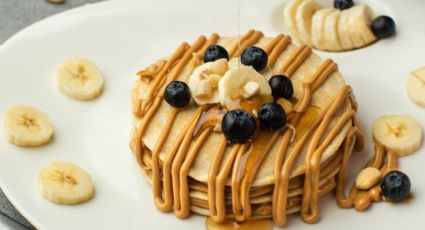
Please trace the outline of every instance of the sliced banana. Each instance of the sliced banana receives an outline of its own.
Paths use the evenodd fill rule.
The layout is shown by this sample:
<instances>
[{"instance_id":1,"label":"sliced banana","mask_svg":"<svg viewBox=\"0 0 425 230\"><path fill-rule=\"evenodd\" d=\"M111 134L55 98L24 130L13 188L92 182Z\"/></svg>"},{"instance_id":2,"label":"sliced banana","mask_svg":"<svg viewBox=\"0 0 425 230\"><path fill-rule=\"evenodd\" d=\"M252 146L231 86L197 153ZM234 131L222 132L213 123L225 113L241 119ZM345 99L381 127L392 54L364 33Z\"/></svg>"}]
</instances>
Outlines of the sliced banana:
<instances>
[{"instance_id":1,"label":"sliced banana","mask_svg":"<svg viewBox=\"0 0 425 230\"><path fill-rule=\"evenodd\" d=\"M95 189L90 175L84 170L72 163L63 161L52 161L42 168L38 176L38 181L39 189L43 197L52 202L57 204L74 205L89 201L94 195Z\"/></svg>"},{"instance_id":2,"label":"sliced banana","mask_svg":"<svg viewBox=\"0 0 425 230\"><path fill-rule=\"evenodd\" d=\"M232 108L239 106L239 101L244 100L256 95L261 96L271 96L271 89L265 77L256 71L250 66L241 65L239 69L231 69L228 71L226 73L220 81L218 87L219 95L219 99L222 105L228 108Z\"/></svg>"},{"instance_id":3,"label":"sliced banana","mask_svg":"<svg viewBox=\"0 0 425 230\"><path fill-rule=\"evenodd\" d=\"M16 105L10 107L6 112L3 120L3 124L5 137L9 142L18 146L25 147L32 147L42 145L47 143L51 140L53 133L53 126L48 117L45 113L31 106L23 105Z\"/></svg>"},{"instance_id":4,"label":"sliced banana","mask_svg":"<svg viewBox=\"0 0 425 230\"><path fill-rule=\"evenodd\" d=\"M304 0L299 6L296 11L295 18L296 27L301 41L306 44L311 46L312 45L311 36L311 28L312 18L315 12L323 8L321 5L314 0Z\"/></svg>"},{"instance_id":5,"label":"sliced banana","mask_svg":"<svg viewBox=\"0 0 425 230\"><path fill-rule=\"evenodd\" d=\"M409 96L413 102L420 106L425 107L425 66L411 72L407 78L406 85L406 89Z\"/></svg>"},{"instance_id":6,"label":"sliced banana","mask_svg":"<svg viewBox=\"0 0 425 230\"><path fill-rule=\"evenodd\" d=\"M338 10L331 8L325 8L318 11L313 15L312 22L311 37L312 43L314 47L321 50L325 50L326 48L325 43L326 45L325 30L325 21L328 15Z\"/></svg>"},{"instance_id":7,"label":"sliced banana","mask_svg":"<svg viewBox=\"0 0 425 230\"><path fill-rule=\"evenodd\" d=\"M189 79L188 85L191 91L192 96L194 100L198 105L211 104L220 103L218 92L218 83L222 77L228 69L228 63L227 59L220 59L213 62L208 62L196 68L195 69Z\"/></svg>"},{"instance_id":8,"label":"sliced banana","mask_svg":"<svg viewBox=\"0 0 425 230\"><path fill-rule=\"evenodd\" d=\"M324 28L324 32L325 46L326 50L331 51L341 51L342 49L341 45L340 44L338 35L337 30L340 14L341 16L341 11L335 11L331 13L326 17Z\"/></svg>"},{"instance_id":9,"label":"sliced banana","mask_svg":"<svg viewBox=\"0 0 425 230\"><path fill-rule=\"evenodd\" d=\"M422 143L422 129L420 125L415 118L409 115L391 115L387 116L382 116L374 120L372 128L373 135L376 141L377 141L389 149L395 151L400 156L410 155L418 149L419 149Z\"/></svg>"},{"instance_id":10,"label":"sliced banana","mask_svg":"<svg viewBox=\"0 0 425 230\"><path fill-rule=\"evenodd\" d=\"M103 90L104 86L104 80L102 75L100 71L96 65L91 61L85 58L74 57L64 62L59 68L57 72L57 83L59 90L67 96L74 99L81 100L91 100L95 98L100 95Z\"/></svg>"},{"instance_id":11,"label":"sliced banana","mask_svg":"<svg viewBox=\"0 0 425 230\"><path fill-rule=\"evenodd\" d=\"M371 30L370 26L373 16L373 12L369 6L365 5L358 5L349 9L349 19L347 25L348 30L351 40L356 48L359 48L369 44L376 40L376 38Z\"/></svg>"},{"instance_id":12,"label":"sliced banana","mask_svg":"<svg viewBox=\"0 0 425 230\"><path fill-rule=\"evenodd\" d=\"M296 20L295 16L298 8L301 3L305 0L292 0L287 3L283 9L283 18L285 26L289 31L293 40L299 42L300 42L300 39L296 25Z\"/></svg>"},{"instance_id":13,"label":"sliced banana","mask_svg":"<svg viewBox=\"0 0 425 230\"><path fill-rule=\"evenodd\" d=\"M348 30L348 22L350 15L349 10L342 10L339 18L339 22L337 24L337 34L342 50L350 50L356 48L351 40Z\"/></svg>"}]
</instances>

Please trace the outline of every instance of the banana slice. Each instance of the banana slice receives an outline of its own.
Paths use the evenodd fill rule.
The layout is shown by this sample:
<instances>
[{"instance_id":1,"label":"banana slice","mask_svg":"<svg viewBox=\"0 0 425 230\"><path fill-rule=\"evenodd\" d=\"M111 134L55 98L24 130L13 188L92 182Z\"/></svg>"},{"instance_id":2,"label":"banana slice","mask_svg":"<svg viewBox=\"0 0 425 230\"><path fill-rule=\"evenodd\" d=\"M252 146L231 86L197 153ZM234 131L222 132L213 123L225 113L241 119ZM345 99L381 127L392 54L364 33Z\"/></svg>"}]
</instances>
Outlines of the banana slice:
<instances>
[{"instance_id":1,"label":"banana slice","mask_svg":"<svg viewBox=\"0 0 425 230\"><path fill-rule=\"evenodd\" d=\"M81 100L91 100L97 97L103 90L104 86L104 82L103 77L100 71L96 65L88 59L84 58L79 58L75 57L68 60L63 63L59 68L57 72L57 83L59 90L67 96L74 99Z\"/></svg>"},{"instance_id":2,"label":"banana slice","mask_svg":"<svg viewBox=\"0 0 425 230\"><path fill-rule=\"evenodd\" d=\"M286 27L289 31L293 40L299 42L301 41L298 32L296 25L296 21L295 17L297 10L299 6L305 0L292 0L287 3L283 9L283 15L284 23Z\"/></svg>"},{"instance_id":3,"label":"banana slice","mask_svg":"<svg viewBox=\"0 0 425 230\"><path fill-rule=\"evenodd\" d=\"M325 24L326 16L338 10L331 8L326 8L319 10L313 15L312 22L311 37L312 43L315 48L320 50L324 50L326 49L325 44L326 43L325 32L324 28Z\"/></svg>"},{"instance_id":4,"label":"banana slice","mask_svg":"<svg viewBox=\"0 0 425 230\"><path fill-rule=\"evenodd\" d=\"M331 51L340 51L342 50L342 46L340 44L337 31L338 24L340 15L341 15L341 11L335 11L331 13L326 17L324 28L324 32L325 46L326 50Z\"/></svg>"},{"instance_id":5,"label":"banana slice","mask_svg":"<svg viewBox=\"0 0 425 230\"><path fill-rule=\"evenodd\" d=\"M256 71L250 66L241 65L239 69L231 69L228 71L226 73L220 81L218 85L219 97L221 104L227 108L233 109L239 106L239 102L250 98L254 96L271 96L271 89L265 77Z\"/></svg>"},{"instance_id":6,"label":"banana slice","mask_svg":"<svg viewBox=\"0 0 425 230\"><path fill-rule=\"evenodd\" d=\"M422 143L422 129L420 125L415 118L409 115L391 115L387 116L382 116L374 120L372 127L373 135L376 141L377 141L389 149L394 150L400 156L404 156L409 155L419 149Z\"/></svg>"},{"instance_id":7,"label":"banana slice","mask_svg":"<svg viewBox=\"0 0 425 230\"><path fill-rule=\"evenodd\" d=\"M349 19L347 25L348 30L351 40L356 48L359 48L369 44L376 40L376 38L371 30L370 26L373 16L373 12L369 6L365 5L358 5L348 9L349 13Z\"/></svg>"},{"instance_id":8,"label":"banana slice","mask_svg":"<svg viewBox=\"0 0 425 230\"><path fill-rule=\"evenodd\" d=\"M407 92L412 101L416 103L416 104L420 106L425 107L425 66L411 72L407 78L406 86Z\"/></svg>"},{"instance_id":9,"label":"banana slice","mask_svg":"<svg viewBox=\"0 0 425 230\"><path fill-rule=\"evenodd\" d=\"M38 176L38 181L39 189L43 197L52 202L58 204L73 205L85 202L91 199L94 195L94 186L91 177L87 172L76 165L75 164L63 161L52 161L42 168Z\"/></svg>"},{"instance_id":10,"label":"banana slice","mask_svg":"<svg viewBox=\"0 0 425 230\"><path fill-rule=\"evenodd\" d=\"M343 10L340 15L338 24L337 28L337 32L340 44L343 50L350 50L356 48L351 40L348 30L348 22L350 15L349 10Z\"/></svg>"},{"instance_id":11,"label":"banana slice","mask_svg":"<svg viewBox=\"0 0 425 230\"><path fill-rule=\"evenodd\" d=\"M296 11L295 17L296 27L301 41L306 44L311 46L312 45L311 38L311 28L312 18L315 12L323 8L321 5L314 0L306 0L301 3L298 7Z\"/></svg>"},{"instance_id":12,"label":"banana slice","mask_svg":"<svg viewBox=\"0 0 425 230\"><path fill-rule=\"evenodd\" d=\"M3 122L5 137L9 142L18 146L25 147L32 147L42 145L49 142L53 134L53 126L48 117L45 113L33 107L24 105L17 105L9 108L6 112Z\"/></svg>"},{"instance_id":13,"label":"banana slice","mask_svg":"<svg viewBox=\"0 0 425 230\"><path fill-rule=\"evenodd\" d=\"M194 100L198 105L211 104L220 103L218 92L218 83L222 77L228 69L228 63L227 59L220 59L213 62L208 62L196 68L195 69L189 79L188 85L191 91L192 96Z\"/></svg>"}]
</instances>

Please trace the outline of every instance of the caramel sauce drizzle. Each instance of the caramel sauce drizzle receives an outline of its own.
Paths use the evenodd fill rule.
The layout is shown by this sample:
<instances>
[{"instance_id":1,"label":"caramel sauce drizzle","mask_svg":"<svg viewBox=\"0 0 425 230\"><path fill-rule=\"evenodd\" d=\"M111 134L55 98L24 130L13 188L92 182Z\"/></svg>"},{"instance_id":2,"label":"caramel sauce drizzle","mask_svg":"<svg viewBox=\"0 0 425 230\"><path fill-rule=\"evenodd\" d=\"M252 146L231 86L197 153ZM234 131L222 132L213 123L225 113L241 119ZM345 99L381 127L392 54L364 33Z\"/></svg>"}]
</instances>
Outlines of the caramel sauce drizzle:
<instances>
[{"instance_id":1,"label":"caramel sauce drizzle","mask_svg":"<svg viewBox=\"0 0 425 230\"><path fill-rule=\"evenodd\" d=\"M271 206L274 222L280 226L285 225L286 217L290 174L296 161L304 146L308 145L301 210L301 215L304 221L312 223L318 220L319 216L317 198L344 183L344 175L339 173L337 184L333 177L326 185L319 187L319 176L322 172L320 166L322 153L348 121L353 124L344 144L344 149L341 171L345 170L348 155L352 152L351 146L357 145L360 151L363 146L363 136L357 127L358 123L355 118L357 106L349 86L343 86L330 106L323 110L309 105L312 94L337 70L337 65L330 60L325 60L317 69L313 75L304 85L304 94L296 105L296 112L289 121L296 131L288 128L272 133L259 131L251 143L235 144L229 148L226 138L222 135L209 170L208 179L208 203L209 215L214 222L221 223L226 220L226 182L231 175L231 187L233 218L237 221L248 221L252 214L250 199L251 186L265 157L276 142L280 141L274 168L275 179ZM169 212L172 208L178 218L187 218L190 213L191 200L189 196L188 174L193 162L204 143L212 132L214 121L204 125L199 124L204 113L212 108L205 106L197 107L193 117L177 136L171 148L160 166L159 155L167 138L172 125L179 113L178 109L171 110L152 152L152 172L153 194L156 206L163 212ZM186 43L182 44L167 61L150 71L158 75L149 77L149 89L144 99L135 103L134 115L141 118L132 141L131 146L139 163L143 165L144 146L142 140L150 121L164 100L164 89L167 83L178 78L185 67L189 64L192 70L201 63L202 54L208 46L216 43L219 38L217 34L213 34L208 40L202 35L191 47ZM292 76L313 51L304 45L294 49L278 73ZM278 35L263 47L269 55L269 67L273 66L280 55L291 43L290 36ZM238 57L244 49L255 44L264 35L259 31L250 30L233 46L229 49L229 56ZM327 136L323 136L334 115L347 102L351 102L351 109L345 112ZM350 193L349 201L340 201L346 206L354 204L356 199L351 197L360 197ZM292 137L297 141L291 152L287 153ZM229 149L229 154L223 163L226 150ZM183 81L188 81L188 75ZM307 142L312 135L311 142Z\"/></svg>"}]
</instances>

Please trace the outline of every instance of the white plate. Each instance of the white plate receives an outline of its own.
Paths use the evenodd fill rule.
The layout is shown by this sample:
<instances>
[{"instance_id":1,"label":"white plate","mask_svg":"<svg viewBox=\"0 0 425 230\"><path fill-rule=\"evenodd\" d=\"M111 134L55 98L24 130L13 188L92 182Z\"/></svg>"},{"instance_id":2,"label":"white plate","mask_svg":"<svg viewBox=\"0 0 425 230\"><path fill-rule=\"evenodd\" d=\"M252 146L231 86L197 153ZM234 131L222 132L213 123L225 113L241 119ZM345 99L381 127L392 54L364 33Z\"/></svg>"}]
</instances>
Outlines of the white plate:
<instances>
[{"instance_id":1,"label":"white plate","mask_svg":"<svg viewBox=\"0 0 425 230\"><path fill-rule=\"evenodd\" d=\"M29 27L12 38L0 50L0 111L2 115L8 106L19 103L34 105L48 113L55 126L55 137L52 143L40 148L21 148L13 146L2 139L0 143L0 185L17 209L39 229L203 229L205 218L194 215L184 222L171 214L163 214L154 207L150 185L143 178L129 149L130 115L129 93L137 71L158 59L170 53L183 41L193 42L198 35L214 32L231 35L237 34L237 3L224 0L204 1L191 0L177 1L111 1L83 7L55 16ZM360 121L367 135L368 150L372 147L370 128L373 118L382 114L405 113L414 115L421 123L425 125L425 109L418 108L409 101L404 89L405 77L411 69L425 64L423 56L425 51L425 28L421 24L425 18L421 13L425 6L423 1L411 1L405 6L394 0L385 2L369 1L376 12L389 14L395 17L398 25L398 35L394 38L381 41L367 48L351 52L337 54L321 53L322 57L332 57L337 61L349 84L353 86L360 107L359 112ZM425 207L425 183L422 170L425 159L424 149L412 156L401 159L402 169L410 176L415 199L407 204L395 205L384 203L374 205L369 211L362 213L337 208L333 195L323 199L320 204L322 219L317 225L306 225L296 216L290 217L288 226L294 229L367 229L371 228L394 229L416 229L423 224L422 218ZM40 196L36 184L36 176L40 168L47 162L54 159L68 160L78 164L89 171L95 180L96 196L92 201L80 206L63 206L52 204ZM52 83L56 67L69 56L83 56L91 58L101 67L106 79L106 87L102 97L92 102L80 102L69 99L57 91ZM243 0L242 5L241 32L251 28L259 29L270 36L283 31L278 20L283 1L265 1Z\"/></svg>"}]
</instances>

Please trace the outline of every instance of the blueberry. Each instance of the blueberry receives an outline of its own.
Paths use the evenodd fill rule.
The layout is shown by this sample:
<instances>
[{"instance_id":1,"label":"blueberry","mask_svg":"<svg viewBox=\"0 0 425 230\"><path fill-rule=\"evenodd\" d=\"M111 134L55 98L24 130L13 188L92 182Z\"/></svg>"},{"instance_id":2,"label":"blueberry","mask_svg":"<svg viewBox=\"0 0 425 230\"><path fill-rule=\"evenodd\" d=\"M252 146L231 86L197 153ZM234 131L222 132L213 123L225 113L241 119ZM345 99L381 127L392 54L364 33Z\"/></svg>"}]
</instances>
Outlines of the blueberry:
<instances>
[{"instance_id":1,"label":"blueberry","mask_svg":"<svg viewBox=\"0 0 425 230\"><path fill-rule=\"evenodd\" d=\"M179 81L173 81L169 83L165 89L165 99L168 103L169 104L174 107L179 108L186 106L190 101L191 99L191 95L190 90L187 84L183 82Z\"/></svg>"},{"instance_id":2,"label":"blueberry","mask_svg":"<svg viewBox=\"0 0 425 230\"><path fill-rule=\"evenodd\" d=\"M294 90L293 87L291 80L287 77L282 75L276 75L271 78L268 80L270 86L272 90L272 95L275 100L279 99L280 98L284 98L289 100L293 95Z\"/></svg>"},{"instance_id":3,"label":"blueberry","mask_svg":"<svg viewBox=\"0 0 425 230\"><path fill-rule=\"evenodd\" d=\"M354 4L353 0L335 0L334 3L334 8L338 9L343 10L351 8Z\"/></svg>"},{"instance_id":4,"label":"blueberry","mask_svg":"<svg viewBox=\"0 0 425 230\"><path fill-rule=\"evenodd\" d=\"M384 177L380 185L382 194L388 201L395 202L401 201L406 199L410 191L411 187L411 183L409 177L405 174L399 171L389 171Z\"/></svg>"},{"instance_id":5,"label":"blueberry","mask_svg":"<svg viewBox=\"0 0 425 230\"><path fill-rule=\"evenodd\" d=\"M230 142L235 143L242 143L246 142L250 138L251 138L254 133L256 128L256 124L255 120L253 116L247 112L241 109L238 109L227 112L224 116L221 123L223 133Z\"/></svg>"},{"instance_id":6,"label":"blueberry","mask_svg":"<svg viewBox=\"0 0 425 230\"><path fill-rule=\"evenodd\" d=\"M259 117L259 123L261 128L272 132L281 128L286 125L286 115L284 110L281 105L280 105L276 103L267 103L269 104L264 104L261 108L260 107L258 119Z\"/></svg>"},{"instance_id":7,"label":"blueberry","mask_svg":"<svg viewBox=\"0 0 425 230\"><path fill-rule=\"evenodd\" d=\"M381 16L377 17L373 20L371 25L373 33L379 38L386 38L391 36L395 34L396 32L396 28L394 20L391 17L387 16Z\"/></svg>"},{"instance_id":8,"label":"blueberry","mask_svg":"<svg viewBox=\"0 0 425 230\"><path fill-rule=\"evenodd\" d=\"M241 59L242 64L249 66L252 66L256 71L260 71L264 69L267 65L268 59L267 53L262 49L258 47L250 47L246 49L242 52Z\"/></svg>"},{"instance_id":9,"label":"blueberry","mask_svg":"<svg viewBox=\"0 0 425 230\"><path fill-rule=\"evenodd\" d=\"M212 45L208 47L204 54L204 62L206 63L215 61L219 59L225 58L229 61L229 57L228 53L225 48L219 45Z\"/></svg>"}]
</instances>

